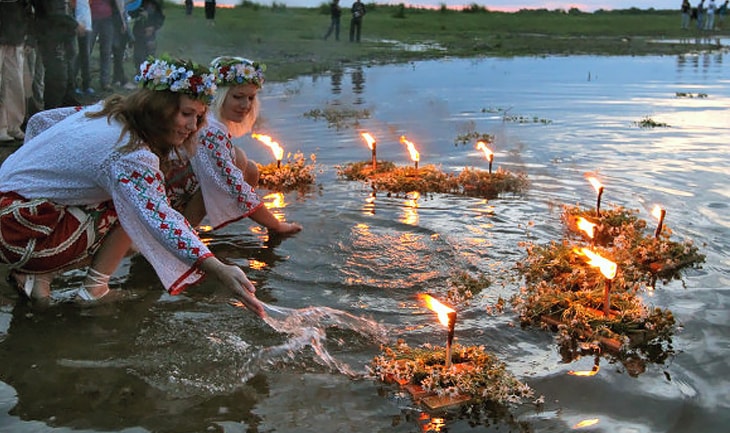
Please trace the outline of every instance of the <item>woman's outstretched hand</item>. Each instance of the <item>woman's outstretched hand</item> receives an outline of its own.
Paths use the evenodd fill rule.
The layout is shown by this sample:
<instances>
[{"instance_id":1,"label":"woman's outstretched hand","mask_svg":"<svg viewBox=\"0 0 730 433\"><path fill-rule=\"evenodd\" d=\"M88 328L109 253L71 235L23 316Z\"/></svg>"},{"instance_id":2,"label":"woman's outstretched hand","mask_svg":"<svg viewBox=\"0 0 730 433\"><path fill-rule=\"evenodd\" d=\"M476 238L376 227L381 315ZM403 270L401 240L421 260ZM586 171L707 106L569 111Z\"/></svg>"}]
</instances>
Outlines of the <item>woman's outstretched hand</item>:
<instances>
[{"instance_id":1,"label":"woman's outstretched hand","mask_svg":"<svg viewBox=\"0 0 730 433\"><path fill-rule=\"evenodd\" d=\"M255 288L243 271L237 266L224 264L214 257L210 257L202 262L201 269L207 273L214 276L227 288L231 291L234 297L242 302L251 311L260 317L265 317L265 313L263 305L255 296Z\"/></svg>"},{"instance_id":2,"label":"woman's outstretched hand","mask_svg":"<svg viewBox=\"0 0 730 433\"><path fill-rule=\"evenodd\" d=\"M302 230L302 226L297 223L290 223L282 222L275 228L270 229L279 234L286 235L296 234Z\"/></svg>"}]
</instances>

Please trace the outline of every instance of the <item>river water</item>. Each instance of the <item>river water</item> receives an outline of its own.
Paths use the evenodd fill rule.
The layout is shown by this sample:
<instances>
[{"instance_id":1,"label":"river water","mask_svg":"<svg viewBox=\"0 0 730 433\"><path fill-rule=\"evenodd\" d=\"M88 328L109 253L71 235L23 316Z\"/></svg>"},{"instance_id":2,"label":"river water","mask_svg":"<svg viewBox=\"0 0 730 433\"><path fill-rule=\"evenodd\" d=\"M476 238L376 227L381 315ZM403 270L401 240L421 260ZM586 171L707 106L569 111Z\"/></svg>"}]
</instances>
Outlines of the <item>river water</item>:
<instances>
[{"instance_id":1,"label":"river water","mask_svg":"<svg viewBox=\"0 0 730 433\"><path fill-rule=\"evenodd\" d=\"M288 220L303 223L304 231L291 238L273 238L247 220L204 234L216 254L244 267L271 313L266 322L235 306L209 281L176 298L164 295L148 264L132 257L114 279L134 299L86 310L64 302L81 278L73 273L56 280L58 304L42 314L29 311L5 284L0 292L0 431L24 432L109 431L140 432L371 432L468 431L725 432L730 421L730 318L730 219L728 215L730 159L730 77L727 52L662 57L560 57L429 61L398 65L351 68L281 84L268 84L262 93L263 112L257 132L271 135L288 151L317 155L317 186L310 192L266 195L269 206ZM513 313L487 314L488 307L520 290L512 268L525 254L520 241L543 243L562 238L561 204L590 204L596 196L583 174L597 173L605 187L602 203L639 209L645 219L655 203L663 206L675 240L693 239L707 257L704 267L647 295L648 304L671 309L680 325L674 340L676 355L663 365L649 365L644 373L632 378L620 364L603 363L596 377L574 377L567 371L592 369L594 358L563 363L550 332L520 328ZM518 406L507 416L426 413L406 395L364 376L367 363L379 353L379 344L401 338L412 345L445 343L445 331L415 298L419 292L445 296L448 277L462 271L487 274L495 283L459 311L455 341L465 345L482 345L546 400L542 407ZM526 173L531 183L527 195L489 200L448 195L406 196L371 195L368 186L338 178L336 166L370 159L370 152L358 133L367 130L378 139L378 158L402 165L412 164L398 138L403 134L419 148L421 165L434 164L446 171L485 167L484 157L472 145L454 144L459 135L474 131L494 135L495 167ZM323 108L368 110L357 126L331 125L303 114ZM239 141L253 159L268 164L273 156L259 142L245 137ZM648 118L668 127L642 128L636 123ZM591 427L576 427L582 420L593 420Z\"/></svg>"}]
</instances>

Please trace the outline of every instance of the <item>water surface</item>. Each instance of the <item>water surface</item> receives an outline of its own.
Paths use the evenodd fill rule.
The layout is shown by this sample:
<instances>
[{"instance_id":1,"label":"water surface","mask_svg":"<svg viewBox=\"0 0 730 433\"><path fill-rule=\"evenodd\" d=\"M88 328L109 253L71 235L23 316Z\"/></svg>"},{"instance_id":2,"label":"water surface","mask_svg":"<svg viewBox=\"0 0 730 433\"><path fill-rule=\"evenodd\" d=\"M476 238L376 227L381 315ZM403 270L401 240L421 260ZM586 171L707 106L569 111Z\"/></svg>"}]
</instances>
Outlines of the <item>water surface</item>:
<instances>
[{"instance_id":1,"label":"water surface","mask_svg":"<svg viewBox=\"0 0 730 433\"><path fill-rule=\"evenodd\" d=\"M26 432L101 431L150 432L331 432L506 431L567 431L584 419L598 419L597 424L580 430L599 432L725 432L728 424L730 333L728 315L730 278L728 198L730 93L727 52L667 57L565 57L451 60L348 69L265 87L259 132L272 135L286 150L317 154L317 188L305 194L267 195L270 206L306 228L293 238L271 238L247 220L206 235L215 253L246 268L262 300L283 312L312 312L296 324L274 314L269 324L236 307L210 282L177 297L164 296L148 264L135 257L116 276L117 283L136 296L133 301L86 310L62 304L43 314L31 314L5 286L0 293L0 431ZM705 268L688 274L685 281L662 286L646 297L649 304L671 309L681 325L674 342L677 353L666 365L650 365L639 377L631 377L622 365L602 363L598 376L583 378L566 375L569 370L591 369L594 359L583 358L571 364L562 363L551 334L534 329L521 329L512 313L489 315L486 308L520 290L511 267L524 256L520 241L546 242L561 238L560 205L580 203L590 207L595 195L583 174L596 173L606 187L603 202L639 209L647 220L654 203L664 205L675 240L693 239L707 256ZM512 372L546 398L544 408L514 407L514 419L475 419L451 413L441 425L403 395L362 375L384 339L404 338L410 345L444 344L445 332L415 298L417 293L445 294L448 277L458 271L485 272L496 283L460 311L455 338L463 345L480 344L499 356ZM421 163L456 172L467 166L486 168L482 155L471 145L454 144L458 135L473 131L495 135L495 167L526 172L532 184L527 196L488 200L447 195L414 197L371 195L367 185L338 179L335 166L369 159L370 153L358 133L367 129L378 139L378 158L402 165L412 164L398 138L404 134L420 149ZM302 114L329 106L370 111L357 128L337 128ZM239 144L258 162L270 163L272 154L257 141L244 137ZM57 298L68 297L81 278L71 274L60 282ZM647 117L670 127L641 129L636 123Z\"/></svg>"}]
</instances>

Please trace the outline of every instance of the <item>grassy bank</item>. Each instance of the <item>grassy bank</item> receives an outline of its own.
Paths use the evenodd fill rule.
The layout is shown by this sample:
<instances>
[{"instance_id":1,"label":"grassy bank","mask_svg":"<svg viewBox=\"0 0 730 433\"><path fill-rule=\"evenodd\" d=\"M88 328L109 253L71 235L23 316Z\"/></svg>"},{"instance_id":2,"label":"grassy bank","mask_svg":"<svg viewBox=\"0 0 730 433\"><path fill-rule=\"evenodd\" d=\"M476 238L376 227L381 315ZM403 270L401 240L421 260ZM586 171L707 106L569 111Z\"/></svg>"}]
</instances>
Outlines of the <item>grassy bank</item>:
<instances>
[{"instance_id":1,"label":"grassy bank","mask_svg":"<svg viewBox=\"0 0 730 433\"><path fill-rule=\"evenodd\" d=\"M387 63L445 57L596 54L610 55L676 54L691 51L717 49L716 41L718 37L730 35L730 19L724 23L725 29L708 32L694 30L681 30L679 11L631 10L589 13L539 10L526 10L514 13L492 12L476 7L468 11L413 9L396 6L368 5L368 14L363 18L363 43L355 44L348 42L349 20L348 3L344 3L340 41L322 39L330 22L326 5L316 8L265 7L249 3L245 6L217 10L215 26L207 26L202 9L196 8L192 17L186 17L182 6L166 4L167 20L159 36L158 52L167 52L205 62L220 54L242 55L268 63L268 79L278 81L304 74L315 74L339 65L357 62Z\"/></svg>"}]
</instances>

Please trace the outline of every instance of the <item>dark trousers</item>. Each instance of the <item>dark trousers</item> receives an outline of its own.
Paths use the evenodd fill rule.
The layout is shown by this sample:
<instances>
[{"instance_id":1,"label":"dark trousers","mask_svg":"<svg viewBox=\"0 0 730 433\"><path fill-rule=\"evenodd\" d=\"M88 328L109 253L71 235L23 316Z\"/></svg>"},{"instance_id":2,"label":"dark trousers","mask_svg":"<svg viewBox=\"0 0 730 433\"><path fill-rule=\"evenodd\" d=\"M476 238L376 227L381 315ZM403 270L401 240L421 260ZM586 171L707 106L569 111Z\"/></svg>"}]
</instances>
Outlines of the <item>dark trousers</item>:
<instances>
[{"instance_id":1,"label":"dark trousers","mask_svg":"<svg viewBox=\"0 0 730 433\"><path fill-rule=\"evenodd\" d=\"M47 109L80 104L73 95L72 73L74 68L73 61L75 54L74 49L75 47L74 42L75 36L67 37L44 37L38 41L38 48L40 51L44 69L44 108Z\"/></svg>"},{"instance_id":2,"label":"dark trousers","mask_svg":"<svg viewBox=\"0 0 730 433\"><path fill-rule=\"evenodd\" d=\"M360 42L361 28L362 21L362 17L357 18L352 18L350 25L349 36L350 42Z\"/></svg>"},{"instance_id":3,"label":"dark trousers","mask_svg":"<svg viewBox=\"0 0 730 433\"><path fill-rule=\"evenodd\" d=\"M331 35L334 30L335 35L335 39L339 41L340 27L340 17L332 17L330 26L327 32L324 37L325 41Z\"/></svg>"},{"instance_id":4,"label":"dark trousers","mask_svg":"<svg viewBox=\"0 0 730 433\"><path fill-rule=\"evenodd\" d=\"M127 76L124 70L124 60L127 45L129 41L129 33L123 29L123 25L121 18L115 17L114 24L114 36L112 46L113 68L113 82L117 82L122 86L127 83Z\"/></svg>"},{"instance_id":5,"label":"dark trousers","mask_svg":"<svg viewBox=\"0 0 730 433\"><path fill-rule=\"evenodd\" d=\"M149 56L154 56L156 52L156 29L148 34L141 23L139 28L135 27L134 35L133 56L135 64L139 67Z\"/></svg>"},{"instance_id":6,"label":"dark trousers","mask_svg":"<svg viewBox=\"0 0 730 433\"><path fill-rule=\"evenodd\" d=\"M112 51L112 47L114 40L114 22L112 16L107 18L93 20L92 23L93 34L91 42L90 52L93 52L94 44L98 35L99 47L100 77L99 76L100 85L102 89L108 88L111 82Z\"/></svg>"},{"instance_id":7,"label":"dark trousers","mask_svg":"<svg viewBox=\"0 0 730 433\"><path fill-rule=\"evenodd\" d=\"M85 34L77 37L78 48L78 52L75 63L74 73L72 74L72 78L75 84L77 76L81 75L81 90L85 90L91 87L90 68L90 62L91 42L92 32L86 32Z\"/></svg>"}]
</instances>

